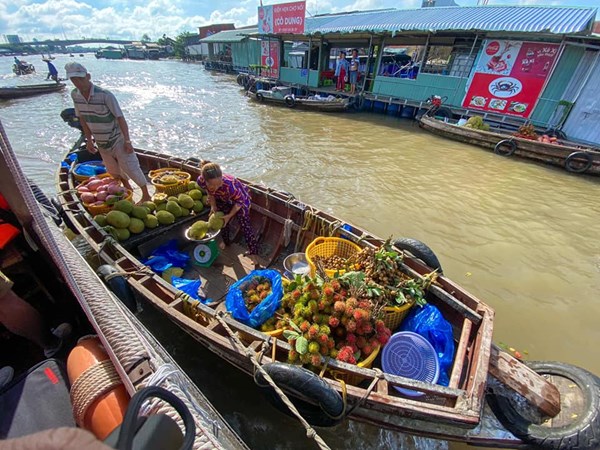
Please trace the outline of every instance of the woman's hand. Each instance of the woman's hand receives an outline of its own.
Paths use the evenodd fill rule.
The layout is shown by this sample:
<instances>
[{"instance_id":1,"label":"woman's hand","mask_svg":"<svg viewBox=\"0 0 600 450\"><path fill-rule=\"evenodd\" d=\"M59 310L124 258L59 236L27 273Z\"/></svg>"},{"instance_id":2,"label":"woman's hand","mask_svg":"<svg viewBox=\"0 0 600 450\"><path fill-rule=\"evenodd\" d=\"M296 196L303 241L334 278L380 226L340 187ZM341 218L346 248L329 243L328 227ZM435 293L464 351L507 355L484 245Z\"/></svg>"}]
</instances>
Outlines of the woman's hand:
<instances>
[{"instance_id":1,"label":"woman's hand","mask_svg":"<svg viewBox=\"0 0 600 450\"><path fill-rule=\"evenodd\" d=\"M96 148L92 139L87 139L86 144L87 151L92 154L96 154L98 151Z\"/></svg>"}]
</instances>

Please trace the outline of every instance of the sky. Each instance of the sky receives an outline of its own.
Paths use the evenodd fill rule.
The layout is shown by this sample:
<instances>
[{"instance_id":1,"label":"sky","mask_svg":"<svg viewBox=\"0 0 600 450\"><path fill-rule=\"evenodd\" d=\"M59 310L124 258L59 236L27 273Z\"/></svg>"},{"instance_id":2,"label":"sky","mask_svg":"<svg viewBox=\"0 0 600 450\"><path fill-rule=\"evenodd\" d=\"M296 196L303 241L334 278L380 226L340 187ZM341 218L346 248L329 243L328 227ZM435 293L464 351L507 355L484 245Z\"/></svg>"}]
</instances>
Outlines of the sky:
<instances>
[{"instance_id":1,"label":"sky","mask_svg":"<svg viewBox=\"0 0 600 450\"><path fill-rule=\"evenodd\" d=\"M220 0L216 1L194 0L44 0L39 1L25 0L0 0L0 35L17 34L24 41L51 39L72 39L86 37L138 40L146 33L153 41L165 35L173 38L183 32L197 32L198 27L215 23L234 23L237 27L256 24L259 0ZM307 15L387 8L407 9L420 7L421 0L306 0ZM489 0L488 5L551 5L600 7L600 0ZM461 6L475 6L478 0L454 0ZM284 2L264 0L264 5Z\"/></svg>"}]
</instances>

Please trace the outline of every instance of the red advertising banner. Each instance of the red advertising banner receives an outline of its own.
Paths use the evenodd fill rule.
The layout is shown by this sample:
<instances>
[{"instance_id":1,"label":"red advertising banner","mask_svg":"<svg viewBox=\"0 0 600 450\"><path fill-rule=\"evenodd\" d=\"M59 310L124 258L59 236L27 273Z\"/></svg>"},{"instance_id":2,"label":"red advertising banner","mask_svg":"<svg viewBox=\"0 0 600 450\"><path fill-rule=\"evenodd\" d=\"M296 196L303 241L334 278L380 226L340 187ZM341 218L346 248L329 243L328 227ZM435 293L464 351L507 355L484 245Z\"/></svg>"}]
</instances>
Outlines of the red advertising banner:
<instances>
[{"instance_id":1,"label":"red advertising banner","mask_svg":"<svg viewBox=\"0 0 600 450\"><path fill-rule=\"evenodd\" d=\"M305 22L305 1L286 3L276 5L260 6L258 9L258 31L262 34L303 34Z\"/></svg>"},{"instance_id":2,"label":"red advertising banner","mask_svg":"<svg viewBox=\"0 0 600 450\"><path fill-rule=\"evenodd\" d=\"M261 65L268 67L262 70L262 75L269 77L275 78L279 78L279 54L280 52L279 41L261 41Z\"/></svg>"},{"instance_id":3,"label":"red advertising banner","mask_svg":"<svg viewBox=\"0 0 600 450\"><path fill-rule=\"evenodd\" d=\"M463 107L524 117L529 117L544 85L546 79L552 68L558 54L558 44L552 44L516 41L496 40L486 40L466 95L463 102Z\"/></svg>"}]
</instances>

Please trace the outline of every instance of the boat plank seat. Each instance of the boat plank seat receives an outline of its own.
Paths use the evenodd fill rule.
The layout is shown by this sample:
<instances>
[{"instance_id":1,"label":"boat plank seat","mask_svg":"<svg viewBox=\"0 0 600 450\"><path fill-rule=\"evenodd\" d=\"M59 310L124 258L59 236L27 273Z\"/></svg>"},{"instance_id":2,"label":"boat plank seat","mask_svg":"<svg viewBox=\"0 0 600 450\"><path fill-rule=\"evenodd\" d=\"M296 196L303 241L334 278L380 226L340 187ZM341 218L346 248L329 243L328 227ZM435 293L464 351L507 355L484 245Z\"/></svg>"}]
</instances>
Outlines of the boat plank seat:
<instances>
[{"instance_id":1,"label":"boat plank seat","mask_svg":"<svg viewBox=\"0 0 600 450\"><path fill-rule=\"evenodd\" d=\"M492 376L503 383L504 385L518 393L524 397L543 414L549 417L555 417L561 410L561 401L559 392L557 387L509 354L500 350L496 345L492 345L489 371Z\"/></svg>"}]
</instances>

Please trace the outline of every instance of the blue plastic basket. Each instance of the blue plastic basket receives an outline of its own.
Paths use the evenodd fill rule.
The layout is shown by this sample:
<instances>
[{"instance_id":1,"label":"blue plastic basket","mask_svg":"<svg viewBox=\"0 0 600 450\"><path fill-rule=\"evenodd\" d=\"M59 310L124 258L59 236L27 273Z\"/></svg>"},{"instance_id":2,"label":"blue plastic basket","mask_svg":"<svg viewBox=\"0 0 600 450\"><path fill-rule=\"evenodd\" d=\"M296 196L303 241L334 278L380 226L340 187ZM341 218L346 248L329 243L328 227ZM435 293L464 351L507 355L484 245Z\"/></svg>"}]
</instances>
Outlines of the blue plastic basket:
<instances>
[{"instance_id":1,"label":"blue plastic basket","mask_svg":"<svg viewBox=\"0 0 600 450\"><path fill-rule=\"evenodd\" d=\"M382 367L384 372L433 384L437 382L439 375L439 361L436 353L432 345L423 337L413 332L404 331L393 334L390 339L383 349L382 358ZM406 396L415 397L420 397L425 393L396 386L394 386L395 389Z\"/></svg>"}]
</instances>

